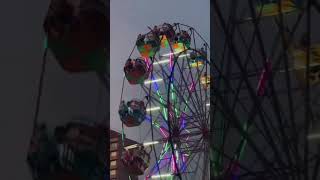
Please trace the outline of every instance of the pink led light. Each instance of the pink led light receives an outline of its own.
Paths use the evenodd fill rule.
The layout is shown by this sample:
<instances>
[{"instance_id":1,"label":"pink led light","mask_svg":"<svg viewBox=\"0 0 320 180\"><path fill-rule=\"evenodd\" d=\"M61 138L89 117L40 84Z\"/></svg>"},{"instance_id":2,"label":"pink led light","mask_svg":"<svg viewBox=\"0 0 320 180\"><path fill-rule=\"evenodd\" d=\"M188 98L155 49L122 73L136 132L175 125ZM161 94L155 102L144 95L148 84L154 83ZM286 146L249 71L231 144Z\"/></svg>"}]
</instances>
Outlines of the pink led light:
<instances>
[{"instance_id":1,"label":"pink led light","mask_svg":"<svg viewBox=\"0 0 320 180\"><path fill-rule=\"evenodd\" d=\"M173 113L171 110L169 113L170 118L173 119L174 118Z\"/></svg>"},{"instance_id":2,"label":"pink led light","mask_svg":"<svg viewBox=\"0 0 320 180\"><path fill-rule=\"evenodd\" d=\"M261 74L257 88L257 93L259 96L263 96L265 92L267 81L269 79L269 75L271 71L271 63L268 59L267 61L267 68L268 69L264 68Z\"/></svg>"},{"instance_id":3,"label":"pink led light","mask_svg":"<svg viewBox=\"0 0 320 180\"><path fill-rule=\"evenodd\" d=\"M182 160L185 164L187 160L187 156L184 154L182 154Z\"/></svg>"},{"instance_id":4,"label":"pink led light","mask_svg":"<svg viewBox=\"0 0 320 180\"><path fill-rule=\"evenodd\" d=\"M166 138L168 138L168 132L162 127L160 127L160 131L162 135Z\"/></svg>"},{"instance_id":5,"label":"pink led light","mask_svg":"<svg viewBox=\"0 0 320 180\"><path fill-rule=\"evenodd\" d=\"M169 112L169 116L171 119L174 118L174 114L172 105L170 103L169 105L169 109L168 107Z\"/></svg>"},{"instance_id":6,"label":"pink led light","mask_svg":"<svg viewBox=\"0 0 320 180\"><path fill-rule=\"evenodd\" d=\"M180 130L185 129L186 124L185 119L185 115L182 111L180 118Z\"/></svg>"},{"instance_id":7,"label":"pink led light","mask_svg":"<svg viewBox=\"0 0 320 180\"><path fill-rule=\"evenodd\" d=\"M171 169L172 169L175 174L176 172L176 168L174 160L175 161L174 155L172 155L171 165Z\"/></svg>"},{"instance_id":8,"label":"pink led light","mask_svg":"<svg viewBox=\"0 0 320 180\"><path fill-rule=\"evenodd\" d=\"M170 53L169 58L169 63L171 69L173 65L173 53Z\"/></svg>"},{"instance_id":9,"label":"pink led light","mask_svg":"<svg viewBox=\"0 0 320 180\"><path fill-rule=\"evenodd\" d=\"M189 87L189 91L192 92L196 91L195 90L195 86L196 86L194 82L193 81Z\"/></svg>"},{"instance_id":10,"label":"pink led light","mask_svg":"<svg viewBox=\"0 0 320 180\"><path fill-rule=\"evenodd\" d=\"M150 67L149 58L147 58L145 57L144 59L147 65L148 71Z\"/></svg>"},{"instance_id":11,"label":"pink led light","mask_svg":"<svg viewBox=\"0 0 320 180\"><path fill-rule=\"evenodd\" d=\"M239 162L237 161L231 163L231 168L230 168L232 173L236 174L239 173L240 167Z\"/></svg>"}]
</instances>

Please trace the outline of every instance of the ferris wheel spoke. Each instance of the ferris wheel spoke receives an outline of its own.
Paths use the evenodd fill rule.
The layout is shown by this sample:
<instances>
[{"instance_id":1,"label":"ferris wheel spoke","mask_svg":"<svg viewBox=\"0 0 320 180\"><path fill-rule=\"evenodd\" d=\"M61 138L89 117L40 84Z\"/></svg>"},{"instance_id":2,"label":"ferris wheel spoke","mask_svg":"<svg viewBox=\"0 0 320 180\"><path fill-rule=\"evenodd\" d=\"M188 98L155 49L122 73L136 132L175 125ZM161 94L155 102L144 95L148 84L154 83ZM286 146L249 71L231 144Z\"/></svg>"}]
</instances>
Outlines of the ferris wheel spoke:
<instances>
[{"instance_id":1,"label":"ferris wheel spoke","mask_svg":"<svg viewBox=\"0 0 320 180\"><path fill-rule=\"evenodd\" d=\"M161 65L160 67L162 70L163 72L164 70L164 69ZM190 111L191 110L192 112L192 108L188 107ZM165 76L169 76L166 72L165 75ZM176 87L175 83L174 85L173 85L175 89ZM182 102L184 103L180 103L183 104L187 102ZM181 94L178 95L181 97ZM192 113L194 113L193 111ZM179 91L178 90L178 92L179 92Z\"/></svg>"},{"instance_id":2,"label":"ferris wheel spoke","mask_svg":"<svg viewBox=\"0 0 320 180\"><path fill-rule=\"evenodd\" d=\"M254 176L255 177L260 177L258 176L257 175L257 174L249 168L242 164L240 160L238 165L240 170L245 171L242 173L246 173ZM233 158L230 156L221 151L221 154L222 152L225 159L230 160L227 162L231 163L234 162L234 158ZM240 176L241 176L241 174L237 174ZM228 171L227 172L228 174Z\"/></svg>"},{"instance_id":3,"label":"ferris wheel spoke","mask_svg":"<svg viewBox=\"0 0 320 180\"><path fill-rule=\"evenodd\" d=\"M210 113L209 108L208 110L208 106L210 109L210 99L209 95L210 91L209 93L206 87L204 94L205 92L205 102L204 100L205 104L205 109L204 113L205 111L205 117L204 115L205 120L204 121L206 125L209 125ZM206 73L208 70L208 65L206 62ZM212 78L213 78L211 75L209 76ZM207 114L208 116L208 117L206 116ZM213 83L212 81L211 83Z\"/></svg>"},{"instance_id":4,"label":"ferris wheel spoke","mask_svg":"<svg viewBox=\"0 0 320 180\"><path fill-rule=\"evenodd\" d=\"M276 76L278 68L282 66L283 58L288 61L285 56L285 52L290 48L284 46L282 51L275 45L282 43L277 40L283 38L283 29L276 33L278 39L273 39L270 57L275 60L273 64L273 70L270 75L275 77L270 80L270 87L267 87L271 94L263 97L259 97L261 106L260 109L251 105L248 107L242 107L242 103L246 104L246 101L239 100L239 94L251 93L252 89L247 83L245 88L241 87L246 78L244 77L239 77L241 82L239 84L235 81L228 81L232 86L234 82L237 83L235 90L236 94L221 94L224 92L217 92L222 96L226 96L225 101L231 100L231 107L226 107L220 104L223 100L221 97L215 105L215 111L223 111L226 123L224 138L224 142L229 142L233 139L230 133L235 132L240 134L242 138L240 138L241 142L236 142L236 148L246 147L244 151L247 153L251 150L256 151L254 162L245 162L246 159L240 158L241 164L250 167L251 172L241 171L241 178L246 179L265 178L269 179L276 178L287 179L285 178L301 179L294 174L303 174L302 170L307 169L309 163L306 157L311 155L309 154L305 155L303 164L297 149L298 145L298 140L303 132L301 133L288 129L288 127L298 126L298 123L294 121L294 117L299 112L294 112L293 108L289 107L289 112L282 102L277 99L280 95L277 88L271 86L279 80ZM237 40L231 38L235 35L228 33L233 30L226 28L221 9L216 1L215 6L216 12L225 34L229 45ZM253 37L258 37L260 48L257 54L264 56L263 60L266 60L267 55L262 41L261 34L255 32L260 28L256 26L261 22L261 18L253 17L254 27ZM293 27L291 31L288 27L289 37L287 44L292 44L293 40L293 36L299 20L302 17L300 12L297 23L292 21ZM262 152L266 155L265 160L272 161L270 165L275 167L268 170L268 162L264 161L256 150L266 150ZM230 117L243 117L243 112L245 112L244 120L240 119L238 123L231 122L235 120L227 118L227 113L234 114ZM245 146L241 145L244 140L247 142L247 135L255 138L256 142L249 143ZM288 101L292 107L297 101L294 103L289 91L287 95ZM237 149L236 153L228 152L228 154L233 159L237 156L241 156ZM240 126L248 126L246 133L248 134L244 136ZM255 14L252 1L249 1L251 14ZM248 66L244 65L241 75L248 71ZM233 45L229 46L231 53L237 51ZM261 73L256 69L255 75L249 75L255 78ZM228 148L217 146L218 149L224 152ZM287 71L286 76L278 76L279 78L288 78L289 74ZM250 54L250 48L246 48L245 53ZM278 26L283 26L283 22L276 22ZM254 96L249 94L250 99L255 100ZM287 89L292 90L290 85L287 84ZM236 127L228 128L230 124ZM229 66L224 68L232 69ZM250 84L254 81L250 79ZM290 138L296 137L296 140ZM305 150L304 153L310 153ZM240 33L240 29L236 27ZM253 46L251 42L249 46ZM236 64L233 66L241 66ZM250 176L242 176L246 174ZM227 101L226 106L229 106ZM263 141L258 141L260 139Z\"/></svg>"},{"instance_id":5,"label":"ferris wheel spoke","mask_svg":"<svg viewBox=\"0 0 320 180\"><path fill-rule=\"evenodd\" d=\"M202 88L199 88L200 90L200 98L201 96L200 100L202 107L200 108L202 111L204 115L206 114L206 108L207 110L206 102L207 104L207 99L205 96L205 101L203 101ZM203 123L205 123L205 116L204 116L202 120ZM199 86L200 87L201 87L201 84L199 79L198 78ZM198 74L203 74L201 72L200 73L198 68L197 67ZM203 128L204 127L208 124L203 124ZM205 93L206 95L208 94L206 93ZM202 103L205 102L205 104ZM204 70L203 68L202 70ZM207 71L206 72L207 74Z\"/></svg>"},{"instance_id":6,"label":"ferris wheel spoke","mask_svg":"<svg viewBox=\"0 0 320 180\"><path fill-rule=\"evenodd\" d=\"M204 166L203 164L204 168L204 172L203 171L202 174L202 179L208 179L210 176L209 177L207 173L204 173L210 171L209 170L210 160L209 162L210 156L209 158L209 153L206 153L204 155L204 160L203 162ZM208 146L205 147L206 151L206 152L210 151L208 149Z\"/></svg>"},{"instance_id":7,"label":"ferris wheel spoke","mask_svg":"<svg viewBox=\"0 0 320 180\"><path fill-rule=\"evenodd\" d=\"M164 128L161 124L161 122L164 122L159 120L160 119L165 119L165 118L162 113L158 113L156 117L155 115L155 118L152 118L152 114L156 114L154 113L152 113L150 108L149 112L150 110L150 115L148 116L146 116L146 120L154 127L157 127L155 128L161 130L159 131L161 132L157 131L158 133L164 136L166 136L162 134L164 133L160 131Z\"/></svg>"},{"instance_id":8,"label":"ferris wheel spoke","mask_svg":"<svg viewBox=\"0 0 320 180\"><path fill-rule=\"evenodd\" d=\"M163 101L159 103L166 103L166 99L165 101L163 97L160 97L162 96L158 93L160 92L157 92L158 96L162 99L159 101ZM164 106L164 105L163 104L163 106Z\"/></svg>"},{"instance_id":9,"label":"ferris wheel spoke","mask_svg":"<svg viewBox=\"0 0 320 180\"><path fill-rule=\"evenodd\" d=\"M197 79L194 83L191 71L189 74L191 75L192 83L198 84L199 90L199 91L195 91L195 92L191 94L195 94L197 102L199 106L198 106L202 114L206 114L206 105L202 105L204 104L202 103L201 102L206 102L208 101L203 101L202 89L201 86L202 84L200 82L201 75L204 69L204 66L200 72L198 67L196 68L197 70L197 75L199 75L195 78ZM198 93L199 92L201 98L200 98L199 98ZM204 118L202 118L202 123L204 120ZM190 68L190 64L188 64L189 66ZM207 72L208 71L204 72L207 73ZM199 103L199 99L200 99L200 101Z\"/></svg>"},{"instance_id":10,"label":"ferris wheel spoke","mask_svg":"<svg viewBox=\"0 0 320 180\"><path fill-rule=\"evenodd\" d=\"M221 111L226 118L231 118L230 115L232 116L232 119L229 120L233 121L239 131L242 135L248 139L248 145L251 146L258 156L261 161L264 162L264 166L269 169L272 167L268 166L271 164L267 159L263 153L258 149L255 143L253 143L252 139L248 136L246 131L242 129L242 128L239 122L240 122L232 112L230 112L227 116L226 112ZM225 106L223 100L219 94L216 96L220 98L220 103Z\"/></svg>"},{"instance_id":11,"label":"ferris wheel spoke","mask_svg":"<svg viewBox=\"0 0 320 180\"><path fill-rule=\"evenodd\" d=\"M188 101L191 99L193 106L197 109L198 109L196 103L195 105L194 100L192 94L194 93L190 93L189 89L187 88L188 84L186 82L185 84L185 90L189 91L186 93L182 92L190 97L187 98ZM179 91L177 92L180 94L178 94L181 99L182 99L182 102L186 102L186 100L185 100L183 95L179 93L181 92ZM174 89L176 89L177 85L175 83L174 85ZM184 104L189 104L187 103L180 103L180 106ZM182 80L184 80L184 78L180 78L180 82ZM179 84L180 87L183 85ZM191 109L190 106L189 109ZM198 114L200 114L199 111ZM183 81L185 82L187 81Z\"/></svg>"},{"instance_id":12,"label":"ferris wheel spoke","mask_svg":"<svg viewBox=\"0 0 320 180\"><path fill-rule=\"evenodd\" d=\"M170 147L167 141L166 141L162 149L160 158L163 159L167 160L166 161L165 165L166 164L168 164L168 160L169 161L171 157L168 157L167 155L170 148Z\"/></svg>"},{"instance_id":13,"label":"ferris wheel spoke","mask_svg":"<svg viewBox=\"0 0 320 180\"><path fill-rule=\"evenodd\" d=\"M242 79L239 85L237 90L236 91L236 92L233 105L232 104L232 109L235 109L237 100L241 99L238 97L238 95L240 84L243 82ZM266 122L270 123L271 127L275 127L272 125L272 122L269 117L267 113L262 109L261 110L264 114L266 118L268 121ZM240 100L239 103L241 102ZM241 105L243 106L242 103ZM246 111L247 113L247 110Z\"/></svg>"},{"instance_id":14,"label":"ferris wheel spoke","mask_svg":"<svg viewBox=\"0 0 320 180\"><path fill-rule=\"evenodd\" d=\"M202 152L198 153L191 153L194 154L192 157L188 158L188 161L186 163L187 170L194 173L195 175L196 176L198 175L195 173L197 173L199 168L201 169L200 165L199 163L201 159L201 155L205 153L205 152L200 153ZM193 165L196 165L196 167L195 169ZM195 159L196 159L196 161L192 161ZM197 157L199 158L194 158Z\"/></svg>"},{"instance_id":15,"label":"ferris wheel spoke","mask_svg":"<svg viewBox=\"0 0 320 180\"><path fill-rule=\"evenodd\" d=\"M171 157L167 157L168 151L170 148L170 146L168 146L168 142L167 141L163 141L165 142L161 151L160 155L160 159L158 160L158 164L161 164L162 161L165 161L163 165L161 166L160 167L158 171L158 173L161 177L161 169L162 169L168 164L170 164L170 162L167 162L171 160ZM155 165L151 171L150 171L149 175L152 174L150 175L157 173L155 172L154 171L156 166ZM169 172L167 169L166 172ZM168 165L167 167L169 167Z\"/></svg>"},{"instance_id":16,"label":"ferris wheel spoke","mask_svg":"<svg viewBox=\"0 0 320 180\"><path fill-rule=\"evenodd\" d=\"M159 99L152 96L147 97L150 98L149 101L155 101L152 103L156 104L157 103L162 106L165 106L166 101L161 99L161 97L159 101ZM146 89L145 87L142 87L142 89L143 89L145 93L149 93L150 92ZM151 92L150 93L151 93L157 94L155 93L157 92ZM161 102L162 101L164 102Z\"/></svg>"},{"instance_id":17,"label":"ferris wheel spoke","mask_svg":"<svg viewBox=\"0 0 320 180\"><path fill-rule=\"evenodd\" d=\"M190 64L188 63L189 68L189 72L188 76L189 74L191 78L191 82L199 85L199 87L201 87L200 82L200 73L198 73L198 78L195 83L192 73L193 74L191 71ZM189 93L193 95L194 94L195 94L197 102L198 107L201 107L201 104L199 101L199 98L197 93L193 93L189 91ZM187 83L185 79L186 78L182 78L183 82L187 85ZM179 65L178 63L177 65L179 69L181 73L182 71L182 70ZM200 92L201 94L201 89L203 88L200 88ZM192 100L194 104L194 100L192 98ZM202 113L204 112L199 111ZM199 109L202 110L201 108Z\"/></svg>"},{"instance_id":18,"label":"ferris wheel spoke","mask_svg":"<svg viewBox=\"0 0 320 180\"><path fill-rule=\"evenodd\" d=\"M275 92L274 84L273 80L273 76L271 76L270 80L269 78L270 84L269 82L271 90L273 106L272 106L274 110L280 126L282 126L282 118L286 116L281 116L281 112L279 111L283 111L280 109L282 109L278 99L278 97ZM259 45L259 49L261 53L263 56L264 62L267 58L267 57L264 45L262 39L261 30L260 32L260 27L258 26L258 22L254 21L253 22L255 27L257 31L256 35L257 35ZM284 145L284 150L288 152L286 154L289 163L292 164L292 160L290 156L291 153L289 151L288 146ZM253 9L253 5L252 1L250 1L250 5L251 13L255 16L254 10ZM280 128L280 131L283 138L286 139L285 133L284 133L282 128ZM283 17L279 18L282 19L282 18ZM283 54L286 55L286 53ZM289 93L290 95L290 92Z\"/></svg>"},{"instance_id":19,"label":"ferris wheel spoke","mask_svg":"<svg viewBox=\"0 0 320 180\"><path fill-rule=\"evenodd\" d=\"M150 136L148 135L150 135L152 130L150 129L152 128L150 128L145 135L144 139L142 139L142 142L145 142L146 138ZM158 130L155 132L157 132L159 136L163 136L162 135ZM153 129L158 129L159 128L155 128ZM155 126L155 125L154 124L154 126Z\"/></svg>"},{"instance_id":20,"label":"ferris wheel spoke","mask_svg":"<svg viewBox=\"0 0 320 180\"><path fill-rule=\"evenodd\" d=\"M206 66L206 69L205 74L209 74L207 72L207 64L208 66L207 62L205 67L204 65L201 70L202 71L199 71L199 67L196 68L197 72L197 76L196 79L197 79L195 83L199 83L198 84L199 87L201 100L200 105L202 105L201 102L203 102L202 90L201 85L200 78L201 80L201 74L203 74L203 70L204 70ZM191 72L191 68L189 63L188 62L189 71L191 76L192 82L194 82L193 80L194 78ZM203 108L203 105L201 111L205 114L205 112L203 112L206 108ZM195 93L197 97L197 101L199 99L198 94L199 93ZM205 89L207 89L206 87ZM206 100L205 102L207 102ZM198 102L199 104L199 101Z\"/></svg>"},{"instance_id":21,"label":"ferris wheel spoke","mask_svg":"<svg viewBox=\"0 0 320 180\"><path fill-rule=\"evenodd\" d=\"M203 160L202 161L202 163L199 163L199 166L197 167L198 169L194 172L198 172L198 171L200 168L199 176L202 176L202 179L205 179L205 177L207 174L203 172L209 171L208 170L207 168L209 163L208 158L207 156L209 155L206 153L199 153L201 154L199 159ZM201 164L203 165L201 166L200 164Z\"/></svg>"},{"instance_id":22,"label":"ferris wheel spoke","mask_svg":"<svg viewBox=\"0 0 320 180\"><path fill-rule=\"evenodd\" d=\"M245 106L244 105L239 99L239 104L241 102L241 106L244 108L245 112L249 113ZM253 112L257 111L256 107L255 106L253 110L255 109L255 111L252 111L250 113L251 114L249 119L251 119L253 114ZM223 78L226 78L222 75L219 75ZM228 82L227 84L229 87L228 83L230 82L227 80L225 81ZM254 121L250 121L254 124L253 125L255 124ZM266 128L264 128L264 130L269 130ZM272 143L274 141L267 141ZM272 138L271 139L273 138L269 135L268 137ZM254 125L257 127L259 126ZM230 86L231 90L232 90L232 89ZM237 96L236 98L238 98ZM273 145L272 147L274 147ZM217 92L218 94L218 91Z\"/></svg>"},{"instance_id":23,"label":"ferris wheel spoke","mask_svg":"<svg viewBox=\"0 0 320 180\"><path fill-rule=\"evenodd\" d=\"M200 107L202 106L200 102L199 103L199 99L196 92L195 95L196 93L195 97L196 95L197 104L195 104L195 102L194 98L192 98L193 93L188 89L189 96L192 102L195 107ZM183 72L178 63L177 66L181 74L183 74ZM182 78L181 78L185 84L186 85L188 84L185 79L183 75ZM200 84L200 76L198 76L198 79L196 83L198 83L199 81L199 85L201 88ZM192 83L194 82L191 71L189 74L191 75ZM201 112L202 108L198 108L196 109L200 109L200 114L204 114L204 112Z\"/></svg>"},{"instance_id":24,"label":"ferris wheel spoke","mask_svg":"<svg viewBox=\"0 0 320 180\"><path fill-rule=\"evenodd\" d=\"M183 85L182 80L182 78L178 78L180 79L175 81L179 81L179 84L178 85L174 85L175 89L177 89L176 86L178 86L178 90L176 91L181 92L183 93L181 94L185 94L189 92L187 92L189 87L185 85ZM178 108L179 110L183 109L183 110L184 112L186 108L185 107L183 108L182 107L184 103L186 103L182 100L183 103L179 103ZM184 62L186 61L182 61L182 64L186 63ZM179 99L181 102L181 98ZM174 76L173 78L175 79Z\"/></svg>"},{"instance_id":25,"label":"ferris wheel spoke","mask_svg":"<svg viewBox=\"0 0 320 180\"><path fill-rule=\"evenodd\" d=\"M166 106L167 102L166 104L166 100L162 99L164 98L162 97L158 94L158 92L151 93L153 92L152 90L148 91L147 88L142 86L142 90L143 89L145 93L156 94L157 94L157 97L158 95L160 99L156 98L152 96L149 96L150 99L147 101L152 101L155 103L153 104L157 104L158 103L162 108ZM163 119L166 119L164 114L162 114Z\"/></svg>"},{"instance_id":26,"label":"ferris wheel spoke","mask_svg":"<svg viewBox=\"0 0 320 180\"><path fill-rule=\"evenodd\" d=\"M187 107L191 112L192 115L193 113L193 117L197 117L201 118L201 113L196 110L196 112L192 112L194 111L190 109L192 109L189 105L188 103L185 103L190 100L190 95L188 99L189 100L185 100L182 96L182 94L181 96L179 92L178 95L179 93L181 100L182 98L182 102L185 102L180 104L180 109L182 104L183 106L184 104L184 109L183 107L184 111ZM198 121L195 122L199 123ZM194 105L193 107L196 105L192 104ZM194 110L196 109L195 107ZM189 117L191 117L190 115Z\"/></svg>"},{"instance_id":27,"label":"ferris wheel spoke","mask_svg":"<svg viewBox=\"0 0 320 180\"><path fill-rule=\"evenodd\" d=\"M160 176L163 175L165 174L162 172L160 171L164 170L166 171L164 172L170 172L165 168L169 167L170 162L170 158L169 157L165 157L165 158L160 159L158 163L159 164L161 165L159 167L159 171L155 172L153 168L153 172L152 170L150 174L149 174L151 177L151 179L154 175L159 174ZM161 164L160 164L161 162L163 163ZM166 174L168 173L165 173Z\"/></svg>"},{"instance_id":28,"label":"ferris wheel spoke","mask_svg":"<svg viewBox=\"0 0 320 180\"><path fill-rule=\"evenodd\" d=\"M185 167L187 167L187 171L192 172L194 178L197 177L197 173L199 168L200 170L200 166L195 164L199 164L200 163L201 155L199 152L198 154L194 155L191 161L189 161L189 164ZM194 159L198 159L194 161L193 161ZM193 167L196 166L196 168ZM197 157L199 158L194 158ZM190 163L193 162L192 164Z\"/></svg>"},{"instance_id":29,"label":"ferris wheel spoke","mask_svg":"<svg viewBox=\"0 0 320 180\"><path fill-rule=\"evenodd\" d=\"M182 102L181 104L184 104L186 109L187 107L193 115L198 115L196 116L201 117L201 113L199 113L197 109L195 104L192 105L194 105L193 107L195 108L191 108L187 102L189 102L182 96L184 95L180 94L180 92L177 92L177 93L179 96ZM189 99L191 96L192 95L189 95ZM185 110L181 111L184 112L185 112ZM181 110L180 108L179 110Z\"/></svg>"},{"instance_id":30,"label":"ferris wheel spoke","mask_svg":"<svg viewBox=\"0 0 320 180\"><path fill-rule=\"evenodd\" d=\"M239 64L239 66L240 66L240 65ZM248 83L247 82L247 84L248 84Z\"/></svg>"},{"instance_id":31,"label":"ferris wheel spoke","mask_svg":"<svg viewBox=\"0 0 320 180\"><path fill-rule=\"evenodd\" d=\"M182 94L179 93L181 92L177 92L179 96L182 100L186 106L190 110L192 114L198 114L196 115L200 117L201 117L201 112L199 112L196 104L195 103L193 98L192 97L192 93L188 90L189 95L188 99L191 99L191 101L195 111L196 111L196 113L195 112L194 113L192 109L187 102ZM182 77L182 78L185 83L186 84L187 84L183 76Z\"/></svg>"}]
</instances>

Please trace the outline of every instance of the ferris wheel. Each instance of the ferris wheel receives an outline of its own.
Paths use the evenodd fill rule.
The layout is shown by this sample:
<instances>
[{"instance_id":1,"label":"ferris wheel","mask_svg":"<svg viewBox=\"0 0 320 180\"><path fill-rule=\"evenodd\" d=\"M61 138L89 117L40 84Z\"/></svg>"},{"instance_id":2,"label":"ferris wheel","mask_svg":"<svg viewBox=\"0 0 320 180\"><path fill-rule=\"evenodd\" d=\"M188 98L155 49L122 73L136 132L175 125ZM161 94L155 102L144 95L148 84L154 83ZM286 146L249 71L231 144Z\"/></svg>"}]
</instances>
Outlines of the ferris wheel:
<instances>
[{"instance_id":1,"label":"ferris wheel","mask_svg":"<svg viewBox=\"0 0 320 180\"><path fill-rule=\"evenodd\" d=\"M203 38L194 28L187 25L177 23L173 24L164 23L162 25L149 28L149 32L143 34L139 34L134 48L124 67L124 76L119 113L123 126L123 133L130 129L134 129L142 134L137 144L129 145L123 144L122 161L131 175L144 175L145 179L209 179L209 143L210 117L209 113L210 103L210 63L208 59L209 53L209 46ZM125 98L123 94L128 94Z\"/></svg>"}]
</instances>

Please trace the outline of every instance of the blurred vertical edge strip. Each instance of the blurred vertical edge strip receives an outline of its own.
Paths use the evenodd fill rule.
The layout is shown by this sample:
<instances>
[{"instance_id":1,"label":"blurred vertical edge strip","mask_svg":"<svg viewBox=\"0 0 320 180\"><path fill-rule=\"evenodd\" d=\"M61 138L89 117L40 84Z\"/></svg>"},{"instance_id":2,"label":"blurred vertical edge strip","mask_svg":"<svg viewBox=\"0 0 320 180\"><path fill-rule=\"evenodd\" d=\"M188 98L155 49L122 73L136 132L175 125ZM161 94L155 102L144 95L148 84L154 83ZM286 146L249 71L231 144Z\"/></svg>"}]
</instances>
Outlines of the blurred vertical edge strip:
<instances>
[{"instance_id":1,"label":"blurred vertical edge strip","mask_svg":"<svg viewBox=\"0 0 320 180\"><path fill-rule=\"evenodd\" d=\"M212 175L213 173L212 169L214 168L212 163L213 147L213 109L214 105L213 94L213 89L214 91L213 85L216 83L211 82L210 85L210 142L210 150L209 154L210 160L210 171L209 176L210 174L210 180L215 178ZM210 0L210 77L214 79L213 67L212 62L213 64L214 54L215 52L213 48L214 46L214 16L213 11L214 9L213 4Z\"/></svg>"},{"instance_id":2,"label":"blurred vertical edge strip","mask_svg":"<svg viewBox=\"0 0 320 180\"><path fill-rule=\"evenodd\" d=\"M106 67L107 65L106 74L107 79L106 86L106 98L107 96L106 103L106 119L107 131L106 133L108 137L105 139L107 139L106 152L106 166L105 170L106 170L105 180L109 180L110 178L110 154L109 156L110 152L110 0L104 0L106 4L106 9L107 15L106 22L107 30L106 34L107 40L106 38L107 43L106 53Z\"/></svg>"}]
</instances>

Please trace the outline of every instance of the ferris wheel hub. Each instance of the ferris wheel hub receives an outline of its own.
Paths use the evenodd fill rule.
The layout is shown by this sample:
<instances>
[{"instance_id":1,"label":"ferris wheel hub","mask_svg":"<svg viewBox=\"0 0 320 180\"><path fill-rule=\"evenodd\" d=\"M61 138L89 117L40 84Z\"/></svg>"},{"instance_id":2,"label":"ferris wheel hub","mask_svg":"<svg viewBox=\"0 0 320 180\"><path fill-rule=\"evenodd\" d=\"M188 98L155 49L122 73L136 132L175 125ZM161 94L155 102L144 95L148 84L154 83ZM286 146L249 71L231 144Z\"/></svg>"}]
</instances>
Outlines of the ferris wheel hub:
<instances>
[{"instance_id":1,"label":"ferris wheel hub","mask_svg":"<svg viewBox=\"0 0 320 180\"><path fill-rule=\"evenodd\" d=\"M202 130L202 134L203 138L207 140L208 138L209 140L209 133L210 135L209 130L207 127L204 127Z\"/></svg>"},{"instance_id":2,"label":"ferris wheel hub","mask_svg":"<svg viewBox=\"0 0 320 180\"><path fill-rule=\"evenodd\" d=\"M176 143L180 142L180 131L179 127L173 127L172 134L172 139L174 143Z\"/></svg>"}]
</instances>

